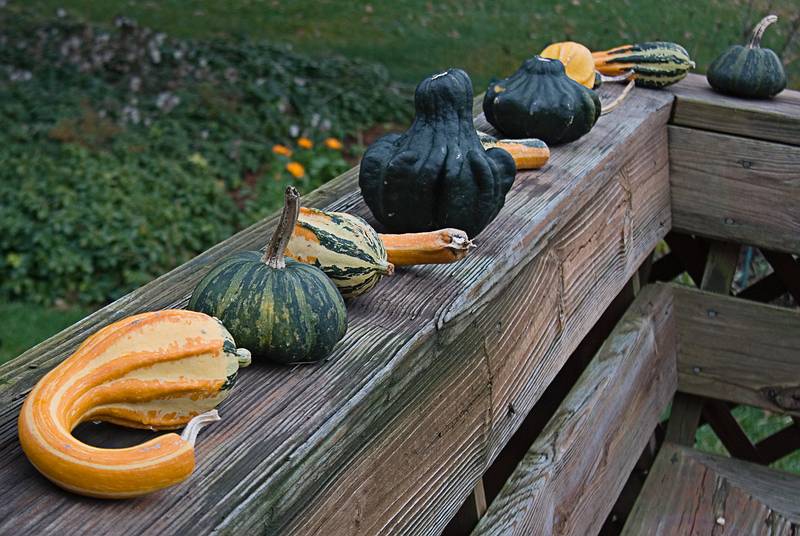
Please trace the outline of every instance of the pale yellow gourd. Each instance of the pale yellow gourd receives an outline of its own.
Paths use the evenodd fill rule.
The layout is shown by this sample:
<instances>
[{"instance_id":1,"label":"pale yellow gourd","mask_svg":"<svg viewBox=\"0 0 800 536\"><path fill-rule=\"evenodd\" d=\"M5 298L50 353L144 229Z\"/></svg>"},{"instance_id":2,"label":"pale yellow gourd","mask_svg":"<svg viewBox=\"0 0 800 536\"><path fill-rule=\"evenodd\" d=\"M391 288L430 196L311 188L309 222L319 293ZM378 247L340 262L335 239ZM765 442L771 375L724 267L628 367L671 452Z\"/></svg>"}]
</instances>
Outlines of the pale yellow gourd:
<instances>
[{"instance_id":1,"label":"pale yellow gourd","mask_svg":"<svg viewBox=\"0 0 800 536\"><path fill-rule=\"evenodd\" d=\"M250 364L250 353L244 349L237 349L231 336L218 320L201 313L181 310L166 310L135 315L109 325L88 338L72 355L42 378L32 390L23 404L18 423L19 437L24 452L33 465L46 477L62 488L84 495L105 498L134 497L173 485L187 478L194 469L194 441L201 426L219 418L214 408L226 397L235 381L238 368ZM107 449L86 445L70 434L78 424L87 421L104 421L131 427L154 429L174 429L187 426L182 435L169 433L129 448Z\"/></svg>"}]
</instances>

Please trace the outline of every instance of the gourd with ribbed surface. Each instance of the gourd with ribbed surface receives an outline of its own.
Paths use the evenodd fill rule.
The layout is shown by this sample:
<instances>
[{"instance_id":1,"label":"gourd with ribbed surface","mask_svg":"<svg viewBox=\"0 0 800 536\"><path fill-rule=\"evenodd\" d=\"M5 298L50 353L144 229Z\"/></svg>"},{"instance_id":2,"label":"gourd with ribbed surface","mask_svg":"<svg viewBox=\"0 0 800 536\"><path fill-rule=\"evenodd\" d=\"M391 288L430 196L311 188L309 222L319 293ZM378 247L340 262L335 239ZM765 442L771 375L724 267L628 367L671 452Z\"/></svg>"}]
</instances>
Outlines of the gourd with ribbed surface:
<instances>
[{"instance_id":1,"label":"gourd with ribbed surface","mask_svg":"<svg viewBox=\"0 0 800 536\"><path fill-rule=\"evenodd\" d=\"M563 42L554 43L546 47L539 55L544 58L555 59L560 61L564 65L566 74L575 81L592 90L597 85L595 64L593 58L592 53L588 48L581 44L576 42L567 41Z\"/></svg>"},{"instance_id":2,"label":"gourd with ribbed surface","mask_svg":"<svg viewBox=\"0 0 800 536\"><path fill-rule=\"evenodd\" d=\"M193 311L167 310L136 315L111 324L91 336L68 358L44 376L25 399L18 422L19 439L26 456L43 475L62 488L87 496L106 498L134 497L168 487L188 478L195 466L193 446L197 433L203 424L219 419L214 408L227 396L235 382L239 367L250 364L250 352L236 346L230 334L217 319ZM86 445L72 436L71 432L79 424L87 421L103 421L130 427L168 430L186 426L183 434L168 433L131 448L107 449Z\"/></svg>"},{"instance_id":3,"label":"gourd with ribbed surface","mask_svg":"<svg viewBox=\"0 0 800 536\"><path fill-rule=\"evenodd\" d=\"M299 193L292 187L287 187L285 195L285 204L279 223L264 253L256 251L244 251L228 257L212 268L193 291L188 307L220 318L239 343L249 348L255 358L279 364L293 364L319 361L328 356L337 342L344 336L347 326L347 315L342 296L327 275L317 267L284 257L285 250L295 228L299 212Z\"/></svg>"},{"instance_id":4,"label":"gourd with ribbed surface","mask_svg":"<svg viewBox=\"0 0 800 536\"><path fill-rule=\"evenodd\" d=\"M489 123L504 136L510 138L537 138L550 145L574 141L589 132L601 115L601 103L596 93L567 76L561 61L536 56L525 61L517 71L507 78L490 82L483 101L484 114Z\"/></svg>"},{"instance_id":5,"label":"gourd with ribbed surface","mask_svg":"<svg viewBox=\"0 0 800 536\"><path fill-rule=\"evenodd\" d=\"M378 139L365 152L359 171L359 183L362 195L373 216L392 233L406 233L430 231L445 228L460 228L474 238L497 216L514 181L516 169L513 158L508 152L495 148L485 150L478 140L472 117L473 93L471 79L461 69L451 69L425 79L417 86L415 94L415 119L403 135L391 134Z\"/></svg>"},{"instance_id":6,"label":"gourd with ribbed surface","mask_svg":"<svg viewBox=\"0 0 800 536\"><path fill-rule=\"evenodd\" d=\"M754 29L750 41L746 46L734 45L730 47L712 62L707 72L707 79L712 88L723 93L746 98L771 98L785 89L787 82L786 74L781 60L773 50L760 47L761 40L767 27L777 21L777 16L769 15L761 20Z\"/></svg>"}]
</instances>

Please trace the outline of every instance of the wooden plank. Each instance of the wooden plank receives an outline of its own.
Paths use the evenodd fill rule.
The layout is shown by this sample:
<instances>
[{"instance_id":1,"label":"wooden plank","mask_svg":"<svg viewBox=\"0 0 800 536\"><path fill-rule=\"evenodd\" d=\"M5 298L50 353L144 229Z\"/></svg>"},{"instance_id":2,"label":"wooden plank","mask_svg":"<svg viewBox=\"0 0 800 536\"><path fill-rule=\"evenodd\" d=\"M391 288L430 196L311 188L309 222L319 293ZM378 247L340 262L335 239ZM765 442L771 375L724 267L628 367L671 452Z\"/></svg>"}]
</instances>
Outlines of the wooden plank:
<instances>
[{"instance_id":1,"label":"wooden plank","mask_svg":"<svg viewBox=\"0 0 800 536\"><path fill-rule=\"evenodd\" d=\"M800 416L800 315L800 311L758 303L687 288L675 286L675 308L680 344L678 358L679 386L680 391Z\"/></svg>"},{"instance_id":2,"label":"wooden plank","mask_svg":"<svg viewBox=\"0 0 800 536\"><path fill-rule=\"evenodd\" d=\"M757 535L795 535L800 519L800 477L747 462L708 454L665 442L623 531L624 536L650 535L654 536L708 534Z\"/></svg>"},{"instance_id":3,"label":"wooden plank","mask_svg":"<svg viewBox=\"0 0 800 536\"><path fill-rule=\"evenodd\" d=\"M618 187L619 173L604 174L586 193L594 200L573 217L567 216L569 208L553 212L564 218L562 229L544 231L542 249L499 296L471 308L464 323L438 333L442 339L435 352L422 359L439 363L458 363L447 375L484 373L480 388L487 389L492 402L488 412L486 452L481 452L464 438L456 442L449 438L465 436L476 428L474 424L458 422L441 439L433 434L437 427L421 421L418 407L429 413L432 402L421 401L395 425L397 436L375 444L373 449L405 458L427 451L426 461L416 468L419 480L399 479L397 469L378 456L356 459L334 488L305 516L296 531L305 534L326 534L351 531L425 534L439 532L461 504L479 476L496 457L584 335L664 233L663 218L668 217L668 197L665 156L653 159L666 133L659 129L637 141L655 150L649 155L629 160L631 191ZM450 400L463 400L463 387L444 386L438 389L435 396ZM441 411L450 415L467 414L454 403ZM580 274L577 262L594 267L593 275ZM347 500L353 496L377 499L360 505ZM468 414L478 419L477 404L471 405ZM632 206L631 217L625 216L625 206ZM387 482L397 482L391 490L386 490ZM468 441L479 442L483 438L470 436ZM565 198L563 202L571 205L574 199ZM471 465L480 459L484 465ZM548 228L553 222L542 221Z\"/></svg>"},{"instance_id":4,"label":"wooden plank","mask_svg":"<svg viewBox=\"0 0 800 536\"><path fill-rule=\"evenodd\" d=\"M599 530L650 436L676 387L675 364L676 340L669 287L659 284L645 287L607 339L538 439L534 442L473 533L477 535L502 534L594 534Z\"/></svg>"},{"instance_id":5,"label":"wooden plank","mask_svg":"<svg viewBox=\"0 0 800 536\"><path fill-rule=\"evenodd\" d=\"M730 293L732 283L735 275L739 257L740 246L737 244L715 241L709 245L709 251L702 279L699 287L704 290L721 294L726 295Z\"/></svg>"},{"instance_id":6,"label":"wooden plank","mask_svg":"<svg viewBox=\"0 0 800 536\"><path fill-rule=\"evenodd\" d=\"M735 274L738 261L740 246L724 242L715 241L710 244L700 287L705 290L727 295L730 291ZM691 446L695 444L696 434L703 408L703 399L684 393L676 393L671 411L667 433L668 440L683 445Z\"/></svg>"},{"instance_id":7,"label":"wooden plank","mask_svg":"<svg viewBox=\"0 0 800 536\"><path fill-rule=\"evenodd\" d=\"M790 425L768 437L761 440L755 446L764 464L770 464L794 452L795 450L800 449L800 418L794 417Z\"/></svg>"},{"instance_id":8,"label":"wooden plank","mask_svg":"<svg viewBox=\"0 0 800 536\"><path fill-rule=\"evenodd\" d=\"M673 222L675 230L792 253L800 253L800 175L800 146L781 144L675 126L669 126L670 177L672 188Z\"/></svg>"},{"instance_id":9,"label":"wooden plank","mask_svg":"<svg viewBox=\"0 0 800 536\"><path fill-rule=\"evenodd\" d=\"M703 415L707 422L732 457L756 463L765 463L746 434L733 416L727 404L718 400L707 400L703 407Z\"/></svg>"},{"instance_id":10,"label":"wooden plank","mask_svg":"<svg viewBox=\"0 0 800 536\"><path fill-rule=\"evenodd\" d=\"M703 75L690 74L681 82L666 89L676 96L672 119L672 123L683 126L800 146L800 91L785 90L775 98L766 100L744 99L723 95L712 90Z\"/></svg>"},{"instance_id":11,"label":"wooden plank","mask_svg":"<svg viewBox=\"0 0 800 536\"><path fill-rule=\"evenodd\" d=\"M669 418L666 436L666 440L677 444L689 446L694 446L696 439L696 432L700 421L703 403L702 398L693 395L677 392L674 397Z\"/></svg>"},{"instance_id":12,"label":"wooden plank","mask_svg":"<svg viewBox=\"0 0 800 536\"><path fill-rule=\"evenodd\" d=\"M220 410L224 421L202 433L198 449L198 466L190 482L141 499L113 503L84 500L58 491L37 475L20 453L15 434L15 420L26 391L48 369L65 357L82 338L111 320L146 309L184 305L193 285L215 259L240 249L256 247L268 234L273 222L262 223L97 314L0 369L0 464L0 530L65 531L184 533L190 531L297 533L435 533L441 530L579 340L670 226L665 128L672 97L664 92L640 91L627 98L623 115L602 117L591 134L554 152L547 168L520 174L500 216L478 240L479 248L462 263L400 270L368 295L348 303L349 332L329 360L318 366L288 369L258 365L242 370L236 392ZM311 196L309 204L369 216L354 183L355 171ZM505 360L518 362L520 369L505 368ZM594 267L592 274L580 269L584 262ZM509 402L521 409L509 417Z\"/></svg>"}]
</instances>

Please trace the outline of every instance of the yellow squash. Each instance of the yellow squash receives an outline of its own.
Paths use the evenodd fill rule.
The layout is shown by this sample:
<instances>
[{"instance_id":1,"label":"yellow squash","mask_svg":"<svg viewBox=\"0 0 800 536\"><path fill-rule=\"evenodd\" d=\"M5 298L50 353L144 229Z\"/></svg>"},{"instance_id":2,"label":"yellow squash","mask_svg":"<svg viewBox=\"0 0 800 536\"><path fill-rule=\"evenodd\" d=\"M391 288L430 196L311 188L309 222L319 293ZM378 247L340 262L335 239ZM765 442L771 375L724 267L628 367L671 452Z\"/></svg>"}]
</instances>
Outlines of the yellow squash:
<instances>
[{"instance_id":1,"label":"yellow squash","mask_svg":"<svg viewBox=\"0 0 800 536\"><path fill-rule=\"evenodd\" d=\"M563 64L567 75L572 79L590 89L593 89L595 85L595 62L591 51L586 47L580 43L568 41L564 42L554 43L545 48L540 54L541 57L558 60Z\"/></svg>"},{"instance_id":2,"label":"yellow squash","mask_svg":"<svg viewBox=\"0 0 800 536\"><path fill-rule=\"evenodd\" d=\"M219 419L214 408L226 397L235 381L239 367L250 364L250 352L237 348L231 336L218 320L201 313L182 310L166 310L135 315L109 325L88 338L72 355L42 378L27 397L21 411L18 424L20 442L27 457L42 474L61 487L79 494L103 498L133 497L173 485L187 478L194 469L194 441L201 425ZM175 429L186 425L183 435L169 433L129 448L107 449L90 446L78 441L70 432L84 421L104 421L131 427L153 429Z\"/></svg>"}]
</instances>

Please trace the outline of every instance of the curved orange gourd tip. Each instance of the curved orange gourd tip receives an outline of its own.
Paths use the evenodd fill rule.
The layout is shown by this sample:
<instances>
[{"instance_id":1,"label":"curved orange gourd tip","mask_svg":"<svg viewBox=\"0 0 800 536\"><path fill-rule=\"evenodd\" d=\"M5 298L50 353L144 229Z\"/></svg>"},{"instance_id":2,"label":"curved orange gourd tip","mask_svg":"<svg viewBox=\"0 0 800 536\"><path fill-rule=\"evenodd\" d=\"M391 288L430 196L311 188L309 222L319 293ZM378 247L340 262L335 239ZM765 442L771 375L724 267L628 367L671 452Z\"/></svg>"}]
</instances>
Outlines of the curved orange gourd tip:
<instances>
[{"instance_id":1,"label":"curved orange gourd tip","mask_svg":"<svg viewBox=\"0 0 800 536\"><path fill-rule=\"evenodd\" d=\"M43 475L62 488L84 495L102 498L122 498L138 496L173 485L186 479L194 469L194 441L201 426L219 418L214 407L226 397L236 378L238 367L249 365L250 357L248 350L237 349L229 333L217 320L201 313L177 309L136 315L107 326L90 337L68 358L40 380L25 400L18 421L19 440L26 456ZM187 425L182 436L170 433L129 448L107 449L85 445L70 433L79 423L92 420L110 422L139 428L172 429Z\"/></svg>"},{"instance_id":2,"label":"curved orange gourd tip","mask_svg":"<svg viewBox=\"0 0 800 536\"><path fill-rule=\"evenodd\" d=\"M386 249L389 262L397 266L403 266L423 264L442 264L455 262L464 258L468 253L475 246L463 230L448 228L435 231L415 233L395 234L379 234L380 238Z\"/></svg>"}]
</instances>

